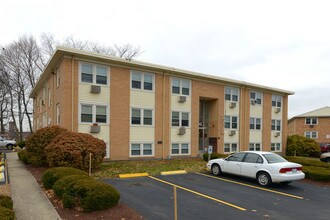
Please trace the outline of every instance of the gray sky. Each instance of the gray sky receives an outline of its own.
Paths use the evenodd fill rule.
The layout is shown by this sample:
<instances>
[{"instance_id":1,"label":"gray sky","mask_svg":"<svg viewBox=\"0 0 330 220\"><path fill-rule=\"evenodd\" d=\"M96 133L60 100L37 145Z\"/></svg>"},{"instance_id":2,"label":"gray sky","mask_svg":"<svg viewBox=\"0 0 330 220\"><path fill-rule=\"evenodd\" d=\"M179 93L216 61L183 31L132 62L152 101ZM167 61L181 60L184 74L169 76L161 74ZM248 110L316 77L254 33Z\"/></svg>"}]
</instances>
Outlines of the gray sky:
<instances>
[{"instance_id":1,"label":"gray sky","mask_svg":"<svg viewBox=\"0 0 330 220\"><path fill-rule=\"evenodd\" d=\"M91 40L107 45L130 43L135 46L140 46L144 52L138 60L224 77L245 81L292 91L297 93L289 98L289 118L325 106L330 106L330 1L324 0L225 0L203 0L198 1L190 0L76 0L0 0L1 18L0 44L7 44L16 39L23 34L31 34L38 38L43 31L53 33L58 40L70 35L82 40Z\"/></svg>"}]
</instances>

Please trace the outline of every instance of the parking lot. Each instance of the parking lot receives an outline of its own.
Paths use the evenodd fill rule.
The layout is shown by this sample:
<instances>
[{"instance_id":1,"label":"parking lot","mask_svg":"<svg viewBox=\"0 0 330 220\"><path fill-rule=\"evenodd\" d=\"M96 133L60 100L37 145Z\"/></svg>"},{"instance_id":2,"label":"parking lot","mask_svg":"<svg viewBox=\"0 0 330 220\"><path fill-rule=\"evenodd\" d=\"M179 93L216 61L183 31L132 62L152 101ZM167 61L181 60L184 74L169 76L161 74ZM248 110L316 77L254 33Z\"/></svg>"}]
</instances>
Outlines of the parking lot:
<instances>
[{"instance_id":1,"label":"parking lot","mask_svg":"<svg viewBox=\"0 0 330 220\"><path fill-rule=\"evenodd\" d=\"M318 185L308 183L304 181L294 182L289 185L274 185L268 188L260 187L252 180L230 176L218 177L213 176L206 173L195 173L191 174L164 176L154 176L126 179L108 179L104 181L109 183L116 187L121 193L121 202L128 205L137 211L147 219L173 219L174 214L173 201L173 187L177 187L177 197L178 219L282 219L329 219L330 213L329 203L330 197L330 186Z\"/></svg>"}]
</instances>

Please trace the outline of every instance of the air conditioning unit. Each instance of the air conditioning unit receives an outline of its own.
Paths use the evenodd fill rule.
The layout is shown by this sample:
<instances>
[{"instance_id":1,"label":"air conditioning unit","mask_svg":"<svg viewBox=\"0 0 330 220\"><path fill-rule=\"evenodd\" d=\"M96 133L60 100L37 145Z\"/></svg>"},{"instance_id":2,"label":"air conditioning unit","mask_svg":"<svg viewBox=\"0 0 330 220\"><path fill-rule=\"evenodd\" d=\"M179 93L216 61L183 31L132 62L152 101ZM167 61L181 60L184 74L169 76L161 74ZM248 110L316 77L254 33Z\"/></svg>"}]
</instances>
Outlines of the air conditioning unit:
<instances>
[{"instance_id":1,"label":"air conditioning unit","mask_svg":"<svg viewBox=\"0 0 330 220\"><path fill-rule=\"evenodd\" d=\"M230 102L229 105L230 108L235 108L236 106L236 102Z\"/></svg>"},{"instance_id":2,"label":"air conditioning unit","mask_svg":"<svg viewBox=\"0 0 330 220\"><path fill-rule=\"evenodd\" d=\"M187 102L186 101L186 96L179 96L178 98L178 102L181 103Z\"/></svg>"},{"instance_id":3,"label":"air conditioning unit","mask_svg":"<svg viewBox=\"0 0 330 220\"><path fill-rule=\"evenodd\" d=\"M314 125L309 125L310 128L314 128Z\"/></svg>"},{"instance_id":4,"label":"air conditioning unit","mask_svg":"<svg viewBox=\"0 0 330 220\"><path fill-rule=\"evenodd\" d=\"M92 125L91 128L90 133L100 133L100 126L98 125Z\"/></svg>"},{"instance_id":5,"label":"air conditioning unit","mask_svg":"<svg viewBox=\"0 0 330 220\"><path fill-rule=\"evenodd\" d=\"M178 135L183 135L187 132L186 131L185 127L180 127L178 130Z\"/></svg>"},{"instance_id":6,"label":"air conditioning unit","mask_svg":"<svg viewBox=\"0 0 330 220\"><path fill-rule=\"evenodd\" d=\"M275 112L276 113L277 113L281 112L281 108L280 107L276 107Z\"/></svg>"},{"instance_id":7,"label":"air conditioning unit","mask_svg":"<svg viewBox=\"0 0 330 220\"><path fill-rule=\"evenodd\" d=\"M251 99L250 101L252 105L253 105L257 104L257 100L255 99Z\"/></svg>"},{"instance_id":8,"label":"air conditioning unit","mask_svg":"<svg viewBox=\"0 0 330 220\"><path fill-rule=\"evenodd\" d=\"M101 86L93 85L91 85L90 93L97 94L99 94L101 91Z\"/></svg>"},{"instance_id":9,"label":"air conditioning unit","mask_svg":"<svg viewBox=\"0 0 330 220\"><path fill-rule=\"evenodd\" d=\"M230 130L229 132L229 136L233 136L236 135L236 130Z\"/></svg>"},{"instance_id":10,"label":"air conditioning unit","mask_svg":"<svg viewBox=\"0 0 330 220\"><path fill-rule=\"evenodd\" d=\"M277 137L279 137L281 133L279 132L275 132L274 136Z\"/></svg>"}]
</instances>

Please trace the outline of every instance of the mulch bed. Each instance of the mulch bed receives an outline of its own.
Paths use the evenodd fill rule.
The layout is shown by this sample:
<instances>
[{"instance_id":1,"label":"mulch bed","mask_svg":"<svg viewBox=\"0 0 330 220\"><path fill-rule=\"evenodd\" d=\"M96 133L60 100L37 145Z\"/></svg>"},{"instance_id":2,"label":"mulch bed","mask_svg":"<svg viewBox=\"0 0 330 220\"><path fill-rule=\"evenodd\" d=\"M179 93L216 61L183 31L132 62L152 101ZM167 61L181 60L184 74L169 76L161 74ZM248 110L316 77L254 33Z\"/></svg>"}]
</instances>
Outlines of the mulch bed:
<instances>
[{"instance_id":1,"label":"mulch bed","mask_svg":"<svg viewBox=\"0 0 330 220\"><path fill-rule=\"evenodd\" d=\"M80 220L92 220L90 219L96 220L115 219L124 220L128 219L133 220L140 220L144 218L134 210L124 204L120 203L116 206L109 209L98 211L88 213L84 213L79 211L75 209L67 209L63 208L60 199L55 196L51 191L42 188L57 211L63 220L69 220L73 219ZM42 187L41 180L42 175L46 168L34 167L30 165L25 165L27 170L31 172L41 187Z\"/></svg>"}]
</instances>

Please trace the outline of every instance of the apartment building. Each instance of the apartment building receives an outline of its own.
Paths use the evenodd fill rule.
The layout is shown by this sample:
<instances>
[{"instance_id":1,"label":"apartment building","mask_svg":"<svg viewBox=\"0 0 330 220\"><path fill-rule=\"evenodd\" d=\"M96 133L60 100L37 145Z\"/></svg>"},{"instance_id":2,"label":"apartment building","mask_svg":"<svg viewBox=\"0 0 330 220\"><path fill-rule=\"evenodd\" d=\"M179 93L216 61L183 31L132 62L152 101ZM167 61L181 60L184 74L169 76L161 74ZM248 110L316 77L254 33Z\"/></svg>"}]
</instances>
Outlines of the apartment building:
<instances>
[{"instance_id":1,"label":"apartment building","mask_svg":"<svg viewBox=\"0 0 330 220\"><path fill-rule=\"evenodd\" d=\"M72 131L88 133L105 141L107 145L107 157L112 160L126 160L136 158L153 158L196 157L205 151L208 146L213 146L213 152L228 153L245 150L285 152L287 131L288 96L293 94L293 92L265 86L168 67L147 63L127 60L73 49L59 47L50 60L30 96L34 102L34 130L50 125L58 125Z\"/></svg>"},{"instance_id":2,"label":"apartment building","mask_svg":"<svg viewBox=\"0 0 330 220\"><path fill-rule=\"evenodd\" d=\"M323 143L330 143L330 107L327 106L322 108L311 111L297 116L295 116L288 121L288 135L298 135L313 139L320 144Z\"/></svg>"}]
</instances>

